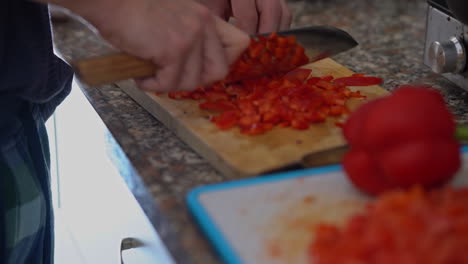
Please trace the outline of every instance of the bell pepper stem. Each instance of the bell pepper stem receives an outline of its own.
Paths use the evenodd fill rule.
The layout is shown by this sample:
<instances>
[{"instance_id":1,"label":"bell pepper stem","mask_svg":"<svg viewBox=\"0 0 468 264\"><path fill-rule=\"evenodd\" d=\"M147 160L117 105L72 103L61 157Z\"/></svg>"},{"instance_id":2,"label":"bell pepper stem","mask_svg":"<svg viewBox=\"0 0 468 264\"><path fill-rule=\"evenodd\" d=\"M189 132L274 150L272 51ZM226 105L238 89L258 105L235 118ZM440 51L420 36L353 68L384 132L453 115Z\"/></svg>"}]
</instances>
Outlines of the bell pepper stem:
<instances>
[{"instance_id":1,"label":"bell pepper stem","mask_svg":"<svg viewBox=\"0 0 468 264\"><path fill-rule=\"evenodd\" d=\"M456 139L463 142L467 142L468 140L468 126L458 125L456 129L456 131L455 135Z\"/></svg>"}]
</instances>

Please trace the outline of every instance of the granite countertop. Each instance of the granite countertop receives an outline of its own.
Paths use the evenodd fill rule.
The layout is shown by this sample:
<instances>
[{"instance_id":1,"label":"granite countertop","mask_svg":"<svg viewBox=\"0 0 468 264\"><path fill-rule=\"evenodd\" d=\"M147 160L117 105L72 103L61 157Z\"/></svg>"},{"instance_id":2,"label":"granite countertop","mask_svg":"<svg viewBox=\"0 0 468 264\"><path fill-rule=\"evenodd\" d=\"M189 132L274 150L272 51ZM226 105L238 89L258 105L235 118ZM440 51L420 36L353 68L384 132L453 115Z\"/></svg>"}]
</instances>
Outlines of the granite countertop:
<instances>
[{"instance_id":1,"label":"granite countertop","mask_svg":"<svg viewBox=\"0 0 468 264\"><path fill-rule=\"evenodd\" d=\"M197 186L229 180L231 179L221 174L157 120L143 109L114 84L96 89L81 85L82 90L111 133L118 145L121 158L129 163L123 166L120 162L121 173L133 193L159 234L177 263L219 263L219 260L188 214L184 199L188 191ZM347 31L359 41L359 47L333 58L353 71L381 77L385 80L383 87L389 91L401 84L412 83L422 83L431 85L440 90L460 123L468 123L467 92L457 87L444 78L434 74L422 63L425 27L426 0L394 0L390 1L372 0L353 1L343 0L298 0L288 2L295 16L293 27L315 24L325 24L339 27ZM95 34L84 25L76 21L55 24L55 43L57 49L65 59L70 60L104 54L111 49Z\"/></svg>"}]
</instances>

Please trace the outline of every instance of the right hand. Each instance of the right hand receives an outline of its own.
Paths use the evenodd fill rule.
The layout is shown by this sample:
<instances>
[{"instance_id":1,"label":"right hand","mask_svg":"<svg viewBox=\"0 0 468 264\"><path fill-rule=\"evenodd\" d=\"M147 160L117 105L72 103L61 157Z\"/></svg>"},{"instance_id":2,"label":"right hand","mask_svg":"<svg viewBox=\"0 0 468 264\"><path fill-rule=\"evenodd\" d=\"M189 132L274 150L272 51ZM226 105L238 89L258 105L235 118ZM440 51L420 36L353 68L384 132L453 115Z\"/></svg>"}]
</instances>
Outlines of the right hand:
<instances>
[{"instance_id":1,"label":"right hand","mask_svg":"<svg viewBox=\"0 0 468 264\"><path fill-rule=\"evenodd\" d=\"M191 0L118 0L78 1L74 2L88 2L88 7L76 8L75 12L81 15L96 27L102 36L118 49L141 58L153 61L158 69L153 77L138 80L138 85L145 90L162 92L186 90L192 90L198 87L223 79L229 71L229 67L246 48L249 44L249 36L238 29L210 13L207 8Z\"/></svg>"}]
</instances>

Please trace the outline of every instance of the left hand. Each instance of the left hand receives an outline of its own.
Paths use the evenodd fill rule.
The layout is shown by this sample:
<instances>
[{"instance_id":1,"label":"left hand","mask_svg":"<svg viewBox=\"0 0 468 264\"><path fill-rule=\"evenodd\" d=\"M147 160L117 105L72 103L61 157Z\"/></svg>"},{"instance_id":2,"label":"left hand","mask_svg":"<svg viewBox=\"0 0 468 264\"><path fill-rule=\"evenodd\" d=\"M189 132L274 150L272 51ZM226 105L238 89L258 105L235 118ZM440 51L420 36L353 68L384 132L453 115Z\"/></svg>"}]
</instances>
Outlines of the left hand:
<instances>
[{"instance_id":1,"label":"left hand","mask_svg":"<svg viewBox=\"0 0 468 264\"><path fill-rule=\"evenodd\" d=\"M196 0L210 9L217 15L227 20L231 16L236 19L236 26L250 34L263 33L289 29L292 19L292 15L285 1L286 0Z\"/></svg>"}]
</instances>

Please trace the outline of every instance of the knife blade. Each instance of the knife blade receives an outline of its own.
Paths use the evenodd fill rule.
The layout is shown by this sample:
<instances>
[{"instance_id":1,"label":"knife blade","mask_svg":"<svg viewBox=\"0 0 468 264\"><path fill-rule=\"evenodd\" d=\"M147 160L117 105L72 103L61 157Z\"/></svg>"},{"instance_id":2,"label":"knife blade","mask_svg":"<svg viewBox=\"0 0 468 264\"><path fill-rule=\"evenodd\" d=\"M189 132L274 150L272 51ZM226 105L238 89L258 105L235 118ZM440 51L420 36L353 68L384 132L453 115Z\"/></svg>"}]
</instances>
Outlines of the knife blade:
<instances>
[{"instance_id":1,"label":"knife blade","mask_svg":"<svg viewBox=\"0 0 468 264\"><path fill-rule=\"evenodd\" d=\"M79 79L83 82L91 86L96 86L134 78L141 78L153 76L157 70L157 66L151 62L125 53L116 53L72 62L72 66ZM298 43L304 47L310 63L325 58L330 57L350 49L358 45L357 41L345 31L334 27L324 26L310 26L308 27L298 28L277 32L278 35L285 36L296 36Z\"/></svg>"},{"instance_id":2,"label":"knife blade","mask_svg":"<svg viewBox=\"0 0 468 264\"><path fill-rule=\"evenodd\" d=\"M306 27L298 28L277 32L280 36L295 36L298 43L304 47L310 63L324 58L331 57L340 53L351 49L357 46L358 42L347 32L338 28L329 26L310 26ZM265 36L269 34L262 34Z\"/></svg>"}]
</instances>

